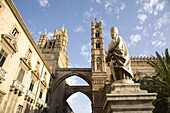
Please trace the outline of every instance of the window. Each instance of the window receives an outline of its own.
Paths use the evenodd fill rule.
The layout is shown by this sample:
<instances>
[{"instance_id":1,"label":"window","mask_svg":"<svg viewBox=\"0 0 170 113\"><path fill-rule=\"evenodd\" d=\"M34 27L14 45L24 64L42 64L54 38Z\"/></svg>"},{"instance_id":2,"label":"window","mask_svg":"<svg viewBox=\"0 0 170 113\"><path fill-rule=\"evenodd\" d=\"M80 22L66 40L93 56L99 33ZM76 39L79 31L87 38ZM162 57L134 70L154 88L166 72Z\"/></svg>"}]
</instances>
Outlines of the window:
<instances>
[{"instance_id":1,"label":"window","mask_svg":"<svg viewBox=\"0 0 170 113\"><path fill-rule=\"evenodd\" d=\"M38 60L37 62L36 69L39 70L40 66L40 62Z\"/></svg>"},{"instance_id":2,"label":"window","mask_svg":"<svg viewBox=\"0 0 170 113\"><path fill-rule=\"evenodd\" d=\"M52 42L50 41L48 45L48 48L51 48L52 46Z\"/></svg>"},{"instance_id":3,"label":"window","mask_svg":"<svg viewBox=\"0 0 170 113\"><path fill-rule=\"evenodd\" d=\"M40 91L39 98L42 98L43 90L41 89Z\"/></svg>"},{"instance_id":4,"label":"window","mask_svg":"<svg viewBox=\"0 0 170 113\"><path fill-rule=\"evenodd\" d=\"M21 68L17 77L17 80L21 82L22 82L25 72L22 68Z\"/></svg>"},{"instance_id":5,"label":"window","mask_svg":"<svg viewBox=\"0 0 170 113\"><path fill-rule=\"evenodd\" d=\"M47 41L44 46L44 50L45 49L47 45Z\"/></svg>"},{"instance_id":6,"label":"window","mask_svg":"<svg viewBox=\"0 0 170 113\"><path fill-rule=\"evenodd\" d=\"M100 37L100 34L98 30L96 33L96 38Z\"/></svg>"},{"instance_id":7,"label":"window","mask_svg":"<svg viewBox=\"0 0 170 113\"><path fill-rule=\"evenodd\" d=\"M23 108L23 106L19 105L17 109L16 113L21 113Z\"/></svg>"},{"instance_id":8,"label":"window","mask_svg":"<svg viewBox=\"0 0 170 113\"><path fill-rule=\"evenodd\" d=\"M98 40L96 44L96 49L100 49L100 42Z\"/></svg>"},{"instance_id":9,"label":"window","mask_svg":"<svg viewBox=\"0 0 170 113\"><path fill-rule=\"evenodd\" d=\"M34 83L35 83L34 80L32 80L29 88L30 91L33 91Z\"/></svg>"},{"instance_id":10,"label":"window","mask_svg":"<svg viewBox=\"0 0 170 113\"><path fill-rule=\"evenodd\" d=\"M45 71L44 75L44 79L46 82L47 73Z\"/></svg>"},{"instance_id":11,"label":"window","mask_svg":"<svg viewBox=\"0 0 170 113\"><path fill-rule=\"evenodd\" d=\"M32 50L30 49L29 48L26 54L26 56L30 59L32 54Z\"/></svg>"},{"instance_id":12,"label":"window","mask_svg":"<svg viewBox=\"0 0 170 113\"><path fill-rule=\"evenodd\" d=\"M14 28L11 33L13 37L14 36L16 39L18 37L19 33L18 29L15 27Z\"/></svg>"},{"instance_id":13,"label":"window","mask_svg":"<svg viewBox=\"0 0 170 113\"><path fill-rule=\"evenodd\" d=\"M2 67L8 55L3 49L0 49L0 67Z\"/></svg>"}]
</instances>

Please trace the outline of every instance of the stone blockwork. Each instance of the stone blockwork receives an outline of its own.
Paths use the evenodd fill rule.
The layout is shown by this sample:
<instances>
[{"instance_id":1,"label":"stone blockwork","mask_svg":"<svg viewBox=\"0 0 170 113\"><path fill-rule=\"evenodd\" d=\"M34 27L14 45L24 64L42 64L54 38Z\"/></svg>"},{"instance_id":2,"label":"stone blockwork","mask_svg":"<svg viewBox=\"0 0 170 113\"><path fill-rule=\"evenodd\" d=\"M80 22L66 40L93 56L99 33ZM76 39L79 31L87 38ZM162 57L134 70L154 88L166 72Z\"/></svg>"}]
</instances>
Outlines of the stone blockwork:
<instances>
[{"instance_id":1,"label":"stone blockwork","mask_svg":"<svg viewBox=\"0 0 170 113\"><path fill-rule=\"evenodd\" d=\"M152 111L154 107L152 104L152 101L156 99L156 93L148 93L147 91L143 90L140 89L140 84L134 83L122 83L117 82L113 83L111 87L112 87L111 92L106 94L103 103L103 107L105 111L105 113L152 113Z\"/></svg>"}]
</instances>

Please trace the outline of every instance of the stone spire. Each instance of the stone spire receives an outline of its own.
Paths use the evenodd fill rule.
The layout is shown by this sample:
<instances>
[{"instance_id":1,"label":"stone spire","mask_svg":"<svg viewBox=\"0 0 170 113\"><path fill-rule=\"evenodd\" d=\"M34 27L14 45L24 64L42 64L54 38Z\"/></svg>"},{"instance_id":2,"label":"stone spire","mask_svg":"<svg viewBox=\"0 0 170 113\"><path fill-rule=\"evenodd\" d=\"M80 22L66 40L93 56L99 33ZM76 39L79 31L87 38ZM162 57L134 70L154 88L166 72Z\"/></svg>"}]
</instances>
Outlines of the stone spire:
<instances>
[{"instance_id":1,"label":"stone spire","mask_svg":"<svg viewBox=\"0 0 170 113\"><path fill-rule=\"evenodd\" d=\"M39 48L43 48L45 45L48 39L46 32L46 29L44 33L44 34L41 35L39 40L38 45Z\"/></svg>"}]
</instances>

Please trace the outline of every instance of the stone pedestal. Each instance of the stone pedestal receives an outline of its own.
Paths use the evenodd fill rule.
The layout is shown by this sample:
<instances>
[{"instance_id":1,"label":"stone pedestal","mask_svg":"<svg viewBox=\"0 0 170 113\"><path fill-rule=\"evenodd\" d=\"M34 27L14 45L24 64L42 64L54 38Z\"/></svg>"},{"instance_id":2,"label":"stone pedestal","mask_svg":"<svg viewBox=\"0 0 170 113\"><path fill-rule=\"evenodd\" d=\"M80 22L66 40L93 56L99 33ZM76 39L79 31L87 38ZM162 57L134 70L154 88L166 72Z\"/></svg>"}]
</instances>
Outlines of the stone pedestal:
<instances>
[{"instance_id":1,"label":"stone pedestal","mask_svg":"<svg viewBox=\"0 0 170 113\"><path fill-rule=\"evenodd\" d=\"M106 113L152 113L152 111L154 108L153 104L152 106L152 101L156 99L156 93L149 93L145 90L141 90L140 88L140 84L134 83L130 80L126 80L128 81L118 81L112 84L112 89L110 93L108 94L106 94L103 105L103 109L104 109Z\"/></svg>"}]
</instances>

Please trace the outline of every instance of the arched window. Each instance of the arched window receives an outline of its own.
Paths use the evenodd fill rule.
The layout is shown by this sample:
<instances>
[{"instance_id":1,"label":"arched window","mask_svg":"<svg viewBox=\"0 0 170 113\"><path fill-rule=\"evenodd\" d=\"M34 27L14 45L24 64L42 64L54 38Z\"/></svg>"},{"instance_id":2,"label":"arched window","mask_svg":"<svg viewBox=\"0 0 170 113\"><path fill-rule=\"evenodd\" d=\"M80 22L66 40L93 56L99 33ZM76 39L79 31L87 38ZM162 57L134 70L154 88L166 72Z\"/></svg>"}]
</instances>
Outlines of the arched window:
<instances>
[{"instance_id":1,"label":"arched window","mask_svg":"<svg viewBox=\"0 0 170 113\"><path fill-rule=\"evenodd\" d=\"M47 41L44 46L44 50L45 49L47 45Z\"/></svg>"},{"instance_id":2,"label":"arched window","mask_svg":"<svg viewBox=\"0 0 170 113\"><path fill-rule=\"evenodd\" d=\"M97 61L96 62L97 66L97 70L102 70L102 61L100 57L97 57Z\"/></svg>"},{"instance_id":3,"label":"arched window","mask_svg":"<svg viewBox=\"0 0 170 113\"><path fill-rule=\"evenodd\" d=\"M96 38L99 38L100 36L100 34L98 30L96 33Z\"/></svg>"},{"instance_id":4,"label":"arched window","mask_svg":"<svg viewBox=\"0 0 170 113\"><path fill-rule=\"evenodd\" d=\"M97 41L96 45L96 49L100 49L100 41Z\"/></svg>"}]
</instances>

